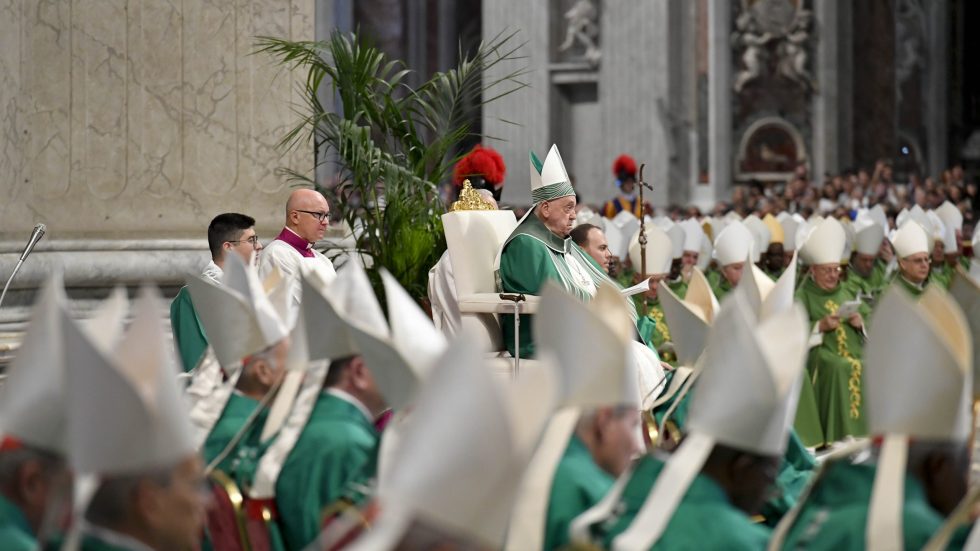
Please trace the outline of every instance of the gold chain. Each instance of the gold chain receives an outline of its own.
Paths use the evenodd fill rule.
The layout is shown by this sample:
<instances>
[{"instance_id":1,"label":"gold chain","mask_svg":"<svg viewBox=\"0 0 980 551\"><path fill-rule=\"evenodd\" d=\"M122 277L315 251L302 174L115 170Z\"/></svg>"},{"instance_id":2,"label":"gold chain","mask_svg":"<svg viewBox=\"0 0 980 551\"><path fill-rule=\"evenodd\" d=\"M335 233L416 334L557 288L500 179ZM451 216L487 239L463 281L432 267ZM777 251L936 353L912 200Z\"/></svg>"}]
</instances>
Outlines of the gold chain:
<instances>
[{"instance_id":1,"label":"gold chain","mask_svg":"<svg viewBox=\"0 0 980 551\"><path fill-rule=\"evenodd\" d=\"M862 368L861 361L853 357L848 350L846 344L847 339L844 324L846 322L842 319L835 331L837 346L837 353L852 367L848 381L849 401L849 414L852 419L856 419L860 418L860 408L862 400L861 386ZM828 299L823 306L834 315L839 310L839 306L835 301Z\"/></svg>"}]
</instances>

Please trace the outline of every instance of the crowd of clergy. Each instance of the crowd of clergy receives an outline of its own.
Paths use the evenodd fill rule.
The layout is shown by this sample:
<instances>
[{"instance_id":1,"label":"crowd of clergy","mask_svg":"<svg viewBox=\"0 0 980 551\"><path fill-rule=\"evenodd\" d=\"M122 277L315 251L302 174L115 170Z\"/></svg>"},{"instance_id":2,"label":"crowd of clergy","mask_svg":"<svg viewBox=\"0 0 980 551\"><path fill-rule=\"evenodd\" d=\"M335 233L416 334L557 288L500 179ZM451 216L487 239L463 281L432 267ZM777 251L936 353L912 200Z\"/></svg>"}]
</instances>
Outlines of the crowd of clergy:
<instances>
[{"instance_id":1,"label":"crowd of clergy","mask_svg":"<svg viewBox=\"0 0 980 551\"><path fill-rule=\"evenodd\" d=\"M979 485L971 485L980 363L974 348L980 320L980 233L965 231L963 209L954 203L904 209L890 218L885 205L856 204L850 212L656 216L637 199L635 163L624 155L612 167L621 193L597 210L580 205L557 146L541 159L531 152L528 171L533 205L519 218L499 208L505 167L492 149L479 147L458 165L459 199L443 219L449 250L430 272L428 301L410 295L391 274L352 253L332 260L314 247L329 227L331 206L320 192L302 188L289 195L282 232L263 246L249 215L218 214L207 229L211 260L168 304L151 285L131 296L119 288L83 319L73 315L57 272L39 290L28 327L0 392L0 550L62 549L90 551L249 550L421 550L874 549L980 549ZM499 243L464 242L449 233L497 227ZM459 282L470 277L490 282L492 292L472 294Z\"/></svg>"}]
</instances>

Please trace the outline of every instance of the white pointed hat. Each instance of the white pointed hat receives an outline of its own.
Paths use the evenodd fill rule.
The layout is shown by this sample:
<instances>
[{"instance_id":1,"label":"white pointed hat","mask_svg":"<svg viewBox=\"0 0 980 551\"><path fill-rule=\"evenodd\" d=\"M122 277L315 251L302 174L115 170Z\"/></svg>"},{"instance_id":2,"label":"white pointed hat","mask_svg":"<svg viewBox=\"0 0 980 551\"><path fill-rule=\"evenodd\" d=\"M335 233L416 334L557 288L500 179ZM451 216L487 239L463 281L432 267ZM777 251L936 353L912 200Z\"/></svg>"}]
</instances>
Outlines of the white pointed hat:
<instances>
[{"instance_id":1,"label":"white pointed hat","mask_svg":"<svg viewBox=\"0 0 980 551\"><path fill-rule=\"evenodd\" d=\"M673 246L671 239L667 233L655 225L645 227L647 240L646 251L646 268L642 266L641 258L642 249L639 240L639 231L630 239L629 254L630 261L636 273L651 275L669 274L673 256Z\"/></svg>"},{"instance_id":2,"label":"white pointed hat","mask_svg":"<svg viewBox=\"0 0 980 551\"><path fill-rule=\"evenodd\" d=\"M668 327L672 328L672 334L679 365L693 366L705 347L708 331L720 307L707 279L697 267L692 273L684 299L680 299L666 286L661 287L659 293L660 301Z\"/></svg>"},{"instance_id":3,"label":"white pointed hat","mask_svg":"<svg viewBox=\"0 0 980 551\"><path fill-rule=\"evenodd\" d=\"M188 287L198 315L204 327L205 333L221 366L232 365L247 356L268 348L287 336L288 330L269 300L253 266L248 266L236 255L228 255L225 261L221 287L199 276L193 276L188 279Z\"/></svg>"},{"instance_id":4,"label":"white pointed hat","mask_svg":"<svg viewBox=\"0 0 980 551\"><path fill-rule=\"evenodd\" d=\"M682 250L684 251L701 252L704 233L702 226L697 220L692 218L682 221L680 225L684 232L684 240Z\"/></svg>"},{"instance_id":5,"label":"white pointed hat","mask_svg":"<svg viewBox=\"0 0 980 551\"><path fill-rule=\"evenodd\" d=\"M397 410L411 404L422 383L431 370L435 361L447 347L444 335L434 327L431 321L408 294L386 270L381 271L388 304L392 330L381 332L354 323L350 324L351 334L388 405Z\"/></svg>"},{"instance_id":6,"label":"white pointed hat","mask_svg":"<svg viewBox=\"0 0 980 551\"><path fill-rule=\"evenodd\" d=\"M753 262L758 262L756 255L766 251L770 243L771 235L769 228L759 217L753 214L747 217L743 220L743 224L752 233L754 241L753 256Z\"/></svg>"},{"instance_id":7,"label":"white pointed hat","mask_svg":"<svg viewBox=\"0 0 980 551\"><path fill-rule=\"evenodd\" d=\"M869 507L866 534L867 548L901 548L903 514L897 505L903 502L908 438L958 442L965 442L970 434L973 353L970 330L962 311L946 293L935 286L930 286L917 302L892 287L883 294L871 320L864 365L866 404L869 428L873 434L884 435ZM930 365L930 370L921 370L922 365Z\"/></svg>"},{"instance_id":8,"label":"white pointed hat","mask_svg":"<svg viewBox=\"0 0 980 551\"><path fill-rule=\"evenodd\" d=\"M934 241L943 241L946 230L945 224L935 211L930 210L926 212L926 222L923 226L928 232Z\"/></svg>"},{"instance_id":9,"label":"white pointed hat","mask_svg":"<svg viewBox=\"0 0 980 551\"><path fill-rule=\"evenodd\" d=\"M881 204L877 204L868 210L866 216L878 224L887 232L889 225L887 215Z\"/></svg>"},{"instance_id":10,"label":"white pointed hat","mask_svg":"<svg viewBox=\"0 0 980 551\"><path fill-rule=\"evenodd\" d=\"M711 330L703 359L704 368L691 399L686 437L671 457L630 526L613 540L612 548L633 550L648 549L659 540L692 482L717 443L764 456L781 456L785 451L797 404L809 333L806 313L799 304L759 324L740 293L733 293L725 302Z\"/></svg>"},{"instance_id":11,"label":"white pointed hat","mask_svg":"<svg viewBox=\"0 0 980 551\"><path fill-rule=\"evenodd\" d=\"M533 152L530 153L531 196L533 204L536 205L543 201L551 200L575 194L557 146L553 144L542 164Z\"/></svg>"},{"instance_id":12,"label":"white pointed hat","mask_svg":"<svg viewBox=\"0 0 980 551\"><path fill-rule=\"evenodd\" d=\"M707 234L702 234L702 242L696 266L703 271L707 269L712 259L713 251L713 245Z\"/></svg>"},{"instance_id":13,"label":"white pointed hat","mask_svg":"<svg viewBox=\"0 0 980 551\"><path fill-rule=\"evenodd\" d=\"M67 319L64 290L60 273L54 273L45 282L32 309L31 320L14 360L7 372L7 378L2 388L2 398L0 402L0 431L3 435L51 452L62 454L66 451L66 416L65 405L66 382L65 355L63 350L62 327L63 319Z\"/></svg>"},{"instance_id":14,"label":"white pointed hat","mask_svg":"<svg viewBox=\"0 0 980 551\"><path fill-rule=\"evenodd\" d=\"M607 245L611 253L618 258L625 259L628 253L629 238L617 224L613 223L609 223L604 225L603 231L607 241Z\"/></svg>"},{"instance_id":15,"label":"white pointed hat","mask_svg":"<svg viewBox=\"0 0 980 551\"><path fill-rule=\"evenodd\" d=\"M732 221L716 236L714 244L714 254L720 267L739 262L744 262L752 254L754 247L754 236L745 225L738 221Z\"/></svg>"},{"instance_id":16,"label":"white pointed hat","mask_svg":"<svg viewBox=\"0 0 980 551\"><path fill-rule=\"evenodd\" d=\"M740 283L736 288L746 299L751 311L757 320L764 321L792 307L795 300L796 277L797 271L796 252L789 265L783 272L775 283L760 269L753 265L751 270L746 269L743 273L745 284Z\"/></svg>"},{"instance_id":17,"label":"white pointed hat","mask_svg":"<svg viewBox=\"0 0 980 551\"><path fill-rule=\"evenodd\" d=\"M912 255L922 253L931 253L930 239L926 231L919 223L914 220L906 220L896 231L891 239L892 244L898 258L905 258Z\"/></svg>"},{"instance_id":18,"label":"white pointed hat","mask_svg":"<svg viewBox=\"0 0 980 551\"><path fill-rule=\"evenodd\" d=\"M963 222L963 213L948 200L943 202L940 206L935 209L936 213L946 226L951 226L956 230L962 230Z\"/></svg>"},{"instance_id":19,"label":"white pointed hat","mask_svg":"<svg viewBox=\"0 0 980 551\"><path fill-rule=\"evenodd\" d=\"M618 405L640 405L640 399L635 364L629 356L629 346L634 330L625 302L619 292L609 284L600 286L594 299L587 304L575 298L556 285L547 283L542 293L538 312L533 318L535 335L538 347L553 354L560 369L562 383L560 397L563 404L590 407Z\"/></svg>"},{"instance_id":20,"label":"white pointed hat","mask_svg":"<svg viewBox=\"0 0 980 551\"><path fill-rule=\"evenodd\" d=\"M951 224L944 224L944 232L942 238L944 254L953 254L959 252L959 241L957 237L957 229Z\"/></svg>"},{"instance_id":21,"label":"white pointed hat","mask_svg":"<svg viewBox=\"0 0 980 551\"><path fill-rule=\"evenodd\" d=\"M671 253L672 259L679 259L683 254L685 241L686 237L684 229L682 228L680 224L672 224L667 232L671 242Z\"/></svg>"},{"instance_id":22,"label":"white pointed hat","mask_svg":"<svg viewBox=\"0 0 980 551\"><path fill-rule=\"evenodd\" d=\"M800 256L804 263L811 266L824 264L839 263L846 245L846 233L839 221L831 217L822 220L818 225L811 230L800 250Z\"/></svg>"},{"instance_id":23,"label":"white pointed hat","mask_svg":"<svg viewBox=\"0 0 980 551\"><path fill-rule=\"evenodd\" d=\"M482 362L479 347L464 335L450 344L423 388L401 441L399 458L379 499L381 503L381 514L373 529L354 544L354 550L393 549L414 519L468 538L487 548L499 548L503 542L511 509L534 443L551 410L555 380L542 377L548 370L525 370L510 389L496 383Z\"/></svg>"},{"instance_id":24,"label":"white pointed hat","mask_svg":"<svg viewBox=\"0 0 980 551\"><path fill-rule=\"evenodd\" d=\"M126 334L110 354L103 353L76 324L64 317L63 324L65 351L74 363L68 373L69 392L67 400L69 456L72 465L78 473L128 474L172 466L195 453L190 422L178 388L176 362L162 325L163 309L159 294L154 288L145 287L133 305L134 318Z\"/></svg>"},{"instance_id":25,"label":"white pointed hat","mask_svg":"<svg viewBox=\"0 0 980 551\"><path fill-rule=\"evenodd\" d=\"M860 254L876 256L878 255L882 242L885 236L883 227L869 218L860 218L854 223L855 231L855 250Z\"/></svg>"}]
</instances>

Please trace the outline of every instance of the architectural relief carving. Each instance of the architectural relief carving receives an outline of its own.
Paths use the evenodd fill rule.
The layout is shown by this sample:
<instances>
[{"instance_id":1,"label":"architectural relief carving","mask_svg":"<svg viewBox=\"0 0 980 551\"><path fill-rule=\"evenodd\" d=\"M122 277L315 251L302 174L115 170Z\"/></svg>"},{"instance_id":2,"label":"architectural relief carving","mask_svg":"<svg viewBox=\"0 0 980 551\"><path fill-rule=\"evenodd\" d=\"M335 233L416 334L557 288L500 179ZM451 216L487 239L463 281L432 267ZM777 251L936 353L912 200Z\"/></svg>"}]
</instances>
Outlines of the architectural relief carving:
<instances>
[{"instance_id":1,"label":"architectural relief carving","mask_svg":"<svg viewBox=\"0 0 980 551\"><path fill-rule=\"evenodd\" d=\"M564 40L558 47L558 52L564 52L570 50L577 44L585 48L582 57L592 65L597 66L602 54L597 44L599 35L598 10L594 0L577 0L573 6L565 12L566 27Z\"/></svg>"},{"instance_id":2,"label":"architectural relief carving","mask_svg":"<svg viewBox=\"0 0 980 551\"><path fill-rule=\"evenodd\" d=\"M812 36L812 12L803 7L803 0L743 0L742 8L735 21L735 31L732 36L732 44L739 53L740 65L734 78L733 87L736 92L740 92L750 83L758 79L770 70L771 62L775 61L775 73L801 87L808 92L815 90L816 85L808 67L810 58L809 51Z\"/></svg>"}]
</instances>

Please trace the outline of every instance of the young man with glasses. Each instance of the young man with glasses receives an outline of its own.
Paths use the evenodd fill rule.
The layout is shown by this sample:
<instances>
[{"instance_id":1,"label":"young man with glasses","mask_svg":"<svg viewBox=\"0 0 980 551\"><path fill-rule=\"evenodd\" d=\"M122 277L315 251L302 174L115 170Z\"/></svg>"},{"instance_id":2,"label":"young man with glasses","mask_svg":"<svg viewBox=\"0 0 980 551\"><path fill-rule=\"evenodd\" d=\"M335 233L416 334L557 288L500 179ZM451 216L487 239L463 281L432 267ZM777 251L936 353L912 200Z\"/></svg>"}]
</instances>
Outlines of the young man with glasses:
<instances>
[{"instance_id":1,"label":"young man with glasses","mask_svg":"<svg viewBox=\"0 0 980 551\"><path fill-rule=\"evenodd\" d=\"M208 228L208 241L212 259L203 270L202 276L216 285L220 285L226 254L232 253L239 255L246 263L263 248L254 230L255 220L249 216L237 213L223 213L213 218ZM196 366L208 345L201 323L195 310L187 287L184 286L171 303L170 314L174 340L185 371L189 371Z\"/></svg>"},{"instance_id":2,"label":"young man with glasses","mask_svg":"<svg viewBox=\"0 0 980 551\"><path fill-rule=\"evenodd\" d=\"M292 192L287 200L285 226L276 238L265 249L259 265L259 276L264 279L276 266L285 277L290 278L295 282L292 293L295 303L299 304L299 268L302 264L319 275L328 284L336 275L332 262L314 248L315 243L323 238L329 225L330 208L324 196L316 190L308 189L300 189Z\"/></svg>"}]
</instances>

